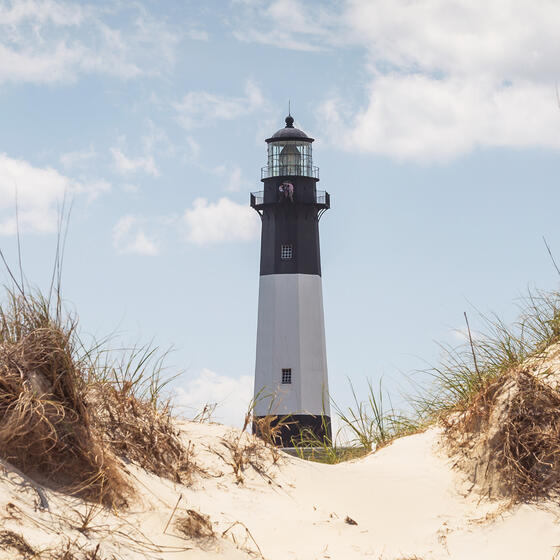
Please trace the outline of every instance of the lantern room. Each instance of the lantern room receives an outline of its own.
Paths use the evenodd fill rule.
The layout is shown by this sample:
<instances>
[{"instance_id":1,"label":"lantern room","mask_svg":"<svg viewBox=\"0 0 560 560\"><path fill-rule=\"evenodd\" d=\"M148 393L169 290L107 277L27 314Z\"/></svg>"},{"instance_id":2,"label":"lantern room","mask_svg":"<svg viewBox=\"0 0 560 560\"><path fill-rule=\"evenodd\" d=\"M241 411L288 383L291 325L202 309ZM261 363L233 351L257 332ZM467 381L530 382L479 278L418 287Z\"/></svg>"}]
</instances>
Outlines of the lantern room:
<instances>
[{"instance_id":1,"label":"lantern room","mask_svg":"<svg viewBox=\"0 0 560 560\"><path fill-rule=\"evenodd\" d=\"M298 176L311 177L317 179L319 178L319 172L318 168L313 166L312 157L312 143L314 139L309 137L302 131L293 126L294 120L290 114L285 120L286 126L278 131L271 137L266 140L268 147L268 157L267 166L263 167L261 171L261 179L265 179L273 177Z\"/></svg>"}]
</instances>

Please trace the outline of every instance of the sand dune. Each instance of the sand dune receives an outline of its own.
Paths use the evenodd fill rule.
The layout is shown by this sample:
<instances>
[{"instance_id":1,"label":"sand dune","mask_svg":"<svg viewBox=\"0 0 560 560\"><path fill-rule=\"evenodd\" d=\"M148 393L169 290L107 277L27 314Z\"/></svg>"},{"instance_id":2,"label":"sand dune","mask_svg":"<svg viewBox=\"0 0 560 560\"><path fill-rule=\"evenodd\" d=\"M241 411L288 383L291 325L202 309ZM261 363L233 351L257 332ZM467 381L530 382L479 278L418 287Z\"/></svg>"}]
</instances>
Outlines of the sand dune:
<instances>
[{"instance_id":1,"label":"sand dune","mask_svg":"<svg viewBox=\"0 0 560 560\"><path fill-rule=\"evenodd\" d=\"M560 508L551 502L510 507L504 501L490 501L480 497L456 469L440 446L438 428L399 439L391 445L361 459L332 466L304 461L283 454L275 465L269 452L262 461L260 474L249 466L243 473L244 483L238 484L220 438L229 438L235 431L222 425L181 422L183 439L194 444L197 462L202 469L190 487L170 482L130 465L126 467L139 495L126 512L96 509L86 525L84 517L91 508L82 501L50 490L44 490L50 509L40 509L40 497L32 484L6 464L0 475L1 542L7 543L20 534L34 551L56 551L68 543L81 552L70 558L81 558L98 547L96 555L89 558L235 559L264 557L268 560L349 559L373 558L394 559L553 559L560 544ZM209 515L215 537L189 538L177 530L176 521L184 516L187 508ZM0 547L0 559L25 558L12 546L5 544ZM165 533L165 529L180 496L179 504Z\"/></svg>"}]
</instances>

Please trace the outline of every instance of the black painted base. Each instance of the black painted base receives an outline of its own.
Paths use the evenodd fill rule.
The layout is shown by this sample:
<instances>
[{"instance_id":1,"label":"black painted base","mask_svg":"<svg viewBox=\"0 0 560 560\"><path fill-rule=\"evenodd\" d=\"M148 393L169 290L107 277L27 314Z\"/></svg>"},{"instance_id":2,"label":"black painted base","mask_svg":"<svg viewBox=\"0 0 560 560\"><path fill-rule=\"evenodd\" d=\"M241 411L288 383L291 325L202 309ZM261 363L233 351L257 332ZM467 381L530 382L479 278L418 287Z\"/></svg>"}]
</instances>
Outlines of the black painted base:
<instances>
[{"instance_id":1,"label":"black painted base","mask_svg":"<svg viewBox=\"0 0 560 560\"><path fill-rule=\"evenodd\" d=\"M274 439L273 443L278 447L292 447L296 446L311 447L320 446L320 442L325 442L329 444L332 440L331 423L330 417L321 415L296 415L273 417L270 423L271 428L277 427L280 421L280 427L274 435ZM261 434L261 427L267 426L268 422L262 422L266 417L257 417L252 427L253 433L266 439L270 439L267 433ZM265 428L264 432L272 432Z\"/></svg>"}]
</instances>

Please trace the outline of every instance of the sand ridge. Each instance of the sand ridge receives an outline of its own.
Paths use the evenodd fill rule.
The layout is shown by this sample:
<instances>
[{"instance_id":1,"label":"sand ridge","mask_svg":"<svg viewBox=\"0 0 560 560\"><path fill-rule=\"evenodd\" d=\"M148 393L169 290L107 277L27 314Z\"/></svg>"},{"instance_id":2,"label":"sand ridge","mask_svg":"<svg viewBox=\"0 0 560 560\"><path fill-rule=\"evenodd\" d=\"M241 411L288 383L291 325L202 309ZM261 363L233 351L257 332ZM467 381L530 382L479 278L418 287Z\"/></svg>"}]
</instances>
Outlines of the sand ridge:
<instances>
[{"instance_id":1,"label":"sand ridge","mask_svg":"<svg viewBox=\"0 0 560 560\"><path fill-rule=\"evenodd\" d=\"M83 527L89 507L82 500L45 489L50 510L40 509L40 498L32 484L7 466L0 473L0 530L21 534L34 550L55 549L68 541L85 551L98 549L99 559L173 558L218 559L265 558L269 560L348 559L372 558L388 560L414 557L424 559L553 559L560 544L560 509L550 502L507 508L504 502L486 500L470 490L470 485L441 447L439 428L396 440L390 445L361 459L335 465L326 465L304 461L284 454L276 464L269 458L261 473L247 467L242 484L237 483L231 467L224 460L221 438L231 437L234 430L225 426L181 421L182 439L194 446L197 461L202 470L189 487L160 478L130 464L126 468L139 496L127 511L95 510L87 526ZM190 509L209 515L215 538L190 539L178 532L173 519L163 534L174 509L176 519ZM0 558L8 560L23 557L8 548L0 551ZM347 517L358 524L348 524Z\"/></svg>"}]
</instances>

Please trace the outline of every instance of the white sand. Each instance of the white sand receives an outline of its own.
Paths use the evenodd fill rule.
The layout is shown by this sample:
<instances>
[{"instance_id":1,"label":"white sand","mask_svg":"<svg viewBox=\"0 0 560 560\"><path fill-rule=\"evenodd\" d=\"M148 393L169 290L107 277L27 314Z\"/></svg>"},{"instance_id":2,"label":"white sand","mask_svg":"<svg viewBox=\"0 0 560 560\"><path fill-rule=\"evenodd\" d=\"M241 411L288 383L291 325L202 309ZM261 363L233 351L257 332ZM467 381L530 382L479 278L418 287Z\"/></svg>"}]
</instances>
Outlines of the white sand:
<instances>
[{"instance_id":1,"label":"white sand","mask_svg":"<svg viewBox=\"0 0 560 560\"><path fill-rule=\"evenodd\" d=\"M184 422L182 426L185 440L194 442L197 461L206 471L206 475L196 475L194 485L188 488L154 476L134 467L129 467L140 498L127 512L119 513L102 510L94 518L86 532L77 531L85 506L81 501L47 490L50 511L38 510L38 494L16 474L0 470L0 528L23 534L30 545L38 549L56 546L69 539L86 550L94 549L100 543L100 558L115 558L224 559L261 558L257 545L266 560L359 559L366 558L390 560L403 558L481 560L533 560L554 558L560 544L560 509L552 503L505 508L503 503L486 501L474 493L453 468L451 461L438 448L438 431L434 429L398 440L391 445L362 459L333 466L316 464L283 455L279 465L266 465L272 481L252 470L246 470L244 484L236 484L232 469L213 450L228 455L219 440L232 430L219 425ZM165 535L163 531L178 498L182 494L176 516L188 508L210 515L217 538L199 541L180 537L172 523ZM0 550L0 559L20 558L17 553ZM347 515L356 521L356 526L344 522ZM223 536L222 532L236 522L240 522Z\"/></svg>"}]
</instances>

